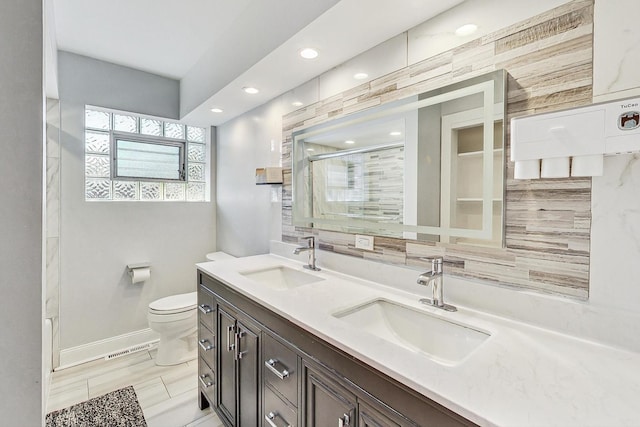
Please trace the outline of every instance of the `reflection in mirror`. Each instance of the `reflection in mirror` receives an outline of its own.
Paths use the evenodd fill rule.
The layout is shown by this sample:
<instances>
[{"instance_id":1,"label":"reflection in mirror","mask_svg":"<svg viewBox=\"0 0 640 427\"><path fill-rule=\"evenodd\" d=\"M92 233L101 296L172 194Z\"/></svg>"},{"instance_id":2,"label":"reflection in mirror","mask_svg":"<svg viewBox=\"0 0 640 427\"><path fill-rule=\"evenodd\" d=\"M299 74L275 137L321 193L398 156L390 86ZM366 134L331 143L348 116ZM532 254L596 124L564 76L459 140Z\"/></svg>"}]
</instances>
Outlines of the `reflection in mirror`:
<instances>
[{"instance_id":1,"label":"reflection in mirror","mask_svg":"<svg viewBox=\"0 0 640 427\"><path fill-rule=\"evenodd\" d=\"M433 241L501 246L503 239L503 168L505 72L501 70L496 72L371 109L317 126L297 131L293 136L293 204L294 224L344 232L382 235L392 237Z\"/></svg>"}]
</instances>

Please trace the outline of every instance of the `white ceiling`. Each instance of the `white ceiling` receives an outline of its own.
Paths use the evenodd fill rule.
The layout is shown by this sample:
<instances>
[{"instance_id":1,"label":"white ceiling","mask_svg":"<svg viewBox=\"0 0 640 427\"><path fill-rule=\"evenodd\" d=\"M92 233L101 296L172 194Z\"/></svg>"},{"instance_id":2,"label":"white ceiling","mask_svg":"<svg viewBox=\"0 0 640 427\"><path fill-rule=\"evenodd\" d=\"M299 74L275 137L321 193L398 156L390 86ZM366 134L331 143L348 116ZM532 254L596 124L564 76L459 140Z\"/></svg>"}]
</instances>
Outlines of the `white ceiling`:
<instances>
[{"instance_id":1,"label":"white ceiling","mask_svg":"<svg viewBox=\"0 0 640 427\"><path fill-rule=\"evenodd\" d=\"M181 114L186 121L200 125L218 125L263 103L297 86L390 38L454 6L464 0L134 0L54 0L55 35L59 49L181 80ZM320 57L311 61L301 59L297 52L304 46L315 46L320 52ZM258 95L248 96L240 90L246 85L254 85L262 89ZM215 105L226 111L217 115L209 111Z\"/></svg>"}]
</instances>

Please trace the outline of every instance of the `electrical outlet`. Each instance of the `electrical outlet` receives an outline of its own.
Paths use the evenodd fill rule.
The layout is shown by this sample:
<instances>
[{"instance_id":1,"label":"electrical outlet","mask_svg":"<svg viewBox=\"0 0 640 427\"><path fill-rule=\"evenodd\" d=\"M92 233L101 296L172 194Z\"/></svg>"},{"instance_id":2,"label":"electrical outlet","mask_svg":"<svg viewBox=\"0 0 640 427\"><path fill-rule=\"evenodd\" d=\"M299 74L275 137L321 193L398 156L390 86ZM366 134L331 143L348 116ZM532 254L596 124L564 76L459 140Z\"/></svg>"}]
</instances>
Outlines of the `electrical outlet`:
<instances>
[{"instance_id":1,"label":"electrical outlet","mask_svg":"<svg viewBox=\"0 0 640 427\"><path fill-rule=\"evenodd\" d=\"M374 250L374 237L372 236L360 235L356 235L355 238L355 247L361 249L372 251Z\"/></svg>"}]
</instances>

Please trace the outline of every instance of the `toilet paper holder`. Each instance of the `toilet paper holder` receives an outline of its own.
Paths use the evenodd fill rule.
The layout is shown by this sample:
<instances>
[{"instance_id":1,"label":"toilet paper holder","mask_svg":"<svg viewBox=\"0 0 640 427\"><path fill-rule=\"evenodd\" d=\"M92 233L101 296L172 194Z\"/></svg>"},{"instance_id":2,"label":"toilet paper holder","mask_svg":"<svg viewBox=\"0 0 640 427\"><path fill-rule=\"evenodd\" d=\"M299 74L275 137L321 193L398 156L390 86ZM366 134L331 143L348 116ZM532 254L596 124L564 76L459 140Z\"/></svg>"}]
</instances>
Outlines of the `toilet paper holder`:
<instances>
[{"instance_id":1,"label":"toilet paper holder","mask_svg":"<svg viewBox=\"0 0 640 427\"><path fill-rule=\"evenodd\" d=\"M150 268L150 262L141 262L139 263L135 263L129 264L127 265L127 269L130 274L132 273L132 270L140 268Z\"/></svg>"},{"instance_id":2,"label":"toilet paper holder","mask_svg":"<svg viewBox=\"0 0 640 427\"><path fill-rule=\"evenodd\" d=\"M133 263L127 265L127 270L133 284L143 282L149 279L150 275L150 262L141 262L139 263Z\"/></svg>"}]
</instances>

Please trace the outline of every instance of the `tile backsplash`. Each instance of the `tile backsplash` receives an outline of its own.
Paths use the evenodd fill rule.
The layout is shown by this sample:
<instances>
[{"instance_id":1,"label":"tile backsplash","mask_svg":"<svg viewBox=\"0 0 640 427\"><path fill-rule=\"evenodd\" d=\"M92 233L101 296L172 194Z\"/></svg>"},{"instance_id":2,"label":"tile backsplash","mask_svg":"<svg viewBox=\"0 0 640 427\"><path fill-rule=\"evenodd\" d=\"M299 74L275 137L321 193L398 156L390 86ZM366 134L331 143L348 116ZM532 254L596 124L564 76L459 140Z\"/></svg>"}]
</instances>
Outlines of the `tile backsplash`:
<instances>
[{"instance_id":1,"label":"tile backsplash","mask_svg":"<svg viewBox=\"0 0 640 427\"><path fill-rule=\"evenodd\" d=\"M291 148L293 131L341 117L345 115L500 69L508 72L507 118L591 104L593 81L593 0L571 2L529 19L361 85L286 115L283 119L283 163L285 178L283 189L283 242L293 242L311 230L293 226L291 216ZM321 249L383 262L415 266L428 266L421 258L436 255L445 256L445 271L449 274L582 298L588 298L591 213L591 178L551 179L530 181L513 179L513 162L506 161L505 248L490 248L456 244L424 242L386 237L376 237L375 251L367 252L355 248L353 235L337 232L313 230L318 236ZM509 157L508 131L505 158Z\"/></svg>"}]
</instances>

